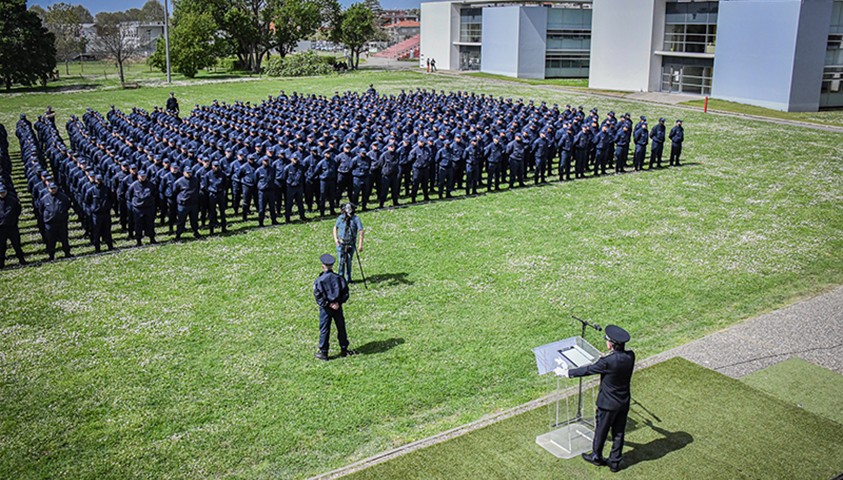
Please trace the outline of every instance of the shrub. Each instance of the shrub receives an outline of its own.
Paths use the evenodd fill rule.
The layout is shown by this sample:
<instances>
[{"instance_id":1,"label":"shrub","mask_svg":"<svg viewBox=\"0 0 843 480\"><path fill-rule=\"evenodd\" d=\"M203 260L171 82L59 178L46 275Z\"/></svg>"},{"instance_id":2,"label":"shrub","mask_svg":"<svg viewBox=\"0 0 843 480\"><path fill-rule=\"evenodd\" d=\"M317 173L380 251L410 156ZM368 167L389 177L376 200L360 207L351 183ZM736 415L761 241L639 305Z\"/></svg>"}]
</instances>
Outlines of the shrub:
<instances>
[{"instance_id":1,"label":"shrub","mask_svg":"<svg viewBox=\"0 0 843 480\"><path fill-rule=\"evenodd\" d=\"M279 57L274 57L269 60L264 68L264 73L272 77L282 76L289 77L312 76L318 76L332 74L334 71L330 64L330 60L324 59L311 51L290 55L283 58Z\"/></svg>"}]
</instances>

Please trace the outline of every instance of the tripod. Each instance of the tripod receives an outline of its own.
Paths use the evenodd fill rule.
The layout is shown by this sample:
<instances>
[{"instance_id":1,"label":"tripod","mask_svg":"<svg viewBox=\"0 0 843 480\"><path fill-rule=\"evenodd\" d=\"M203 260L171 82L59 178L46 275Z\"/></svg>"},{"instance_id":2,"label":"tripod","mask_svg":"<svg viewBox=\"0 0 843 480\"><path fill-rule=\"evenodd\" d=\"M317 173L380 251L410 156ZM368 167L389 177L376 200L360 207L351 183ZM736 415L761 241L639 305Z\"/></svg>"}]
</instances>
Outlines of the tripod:
<instances>
[{"instance_id":1,"label":"tripod","mask_svg":"<svg viewBox=\"0 0 843 480\"><path fill-rule=\"evenodd\" d=\"M346 215L345 224L345 228L341 248L341 261L339 270L343 273L347 262L352 262L352 258L357 250L354 247L354 238L352 238L351 220L353 217ZM359 253L357 255L358 264L364 284L365 288L368 289L367 283ZM350 265L347 266L350 270Z\"/></svg>"}]
</instances>

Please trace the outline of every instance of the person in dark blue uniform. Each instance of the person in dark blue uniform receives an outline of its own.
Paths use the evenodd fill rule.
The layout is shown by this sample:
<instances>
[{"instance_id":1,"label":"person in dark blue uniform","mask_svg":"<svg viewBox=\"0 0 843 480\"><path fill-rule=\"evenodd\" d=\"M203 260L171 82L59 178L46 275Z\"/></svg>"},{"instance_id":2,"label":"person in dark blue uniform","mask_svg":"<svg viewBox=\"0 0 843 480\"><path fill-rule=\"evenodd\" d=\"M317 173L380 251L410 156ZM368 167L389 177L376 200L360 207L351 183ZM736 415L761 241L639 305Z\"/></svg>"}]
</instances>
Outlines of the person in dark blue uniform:
<instances>
[{"instance_id":1,"label":"person in dark blue uniform","mask_svg":"<svg viewBox=\"0 0 843 480\"><path fill-rule=\"evenodd\" d=\"M107 246L108 250L113 250L112 227L112 223L110 211L112 207L112 200L110 192L103 182L103 177L98 174L95 177L95 183L93 187L87 190L85 198L86 208L90 214L91 224L91 240L97 253L101 252L101 244L103 243Z\"/></svg>"},{"instance_id":2,"label":"person in dark blue uniform","mask_svg":"<svg viewBox=\"0 0 843 480\"><path fill-rule=\"evenodd\" d=\"M651 154L648 168L653 169L655 162L658 168L662 167L661 163L664 143L666 134L665 119L663 118L659 118L658 124L654 127L650 133L650 138L652 139L651 150Z\"/></svg>"},{"instance_id":3,"label":"person in dark blue uniform","mask_svg":"<svg viewBox=\"0 0 843 480\"><path fill-rule=\"evenodd\" d=\"M58 186L54 183L48 184L48 193L44 194L39 201L39 205L42 215L45 232L46 249L50 260L55 259L55 249L57 242L61 243L65 258L72 258L68 235L68 220L70 205L70 200L66 195L58 190Z\"/></svg>"},{"instance_id":4,"label":"person in dark blue uniform","mask_svg":"<svg viewBox=\"0 0 843 480\"><path fill-rule=\"evenodd\" d=\"M227 228L226 212L227 202L227 198L228 178L218 159L212 162L212 170L202 178L205 183L205 188L209 196L209 233L213 235L216 228L221 227L222 232L226 234Z\"/></svg>"},{"instance_id":5,"label":"person in dark blue uniform","mask_svg":"<svg viewBox=\"0 0 843 480\"><path fill-rule=\"evenodd\" d=\"M250 208L253 202L257 204L256 192L256 177L255 172L257 168L255 154L249 154L247 158L247 163L241 166L238 171L237 176L240 182L242 190L241 199L242 197L242 220L245 221L250 213Z\"/></svg>"},{"instance_id":6,"label":"person in dark blue uniform","mask_svg":"<svg viewBox=\"0 0 843 480\"><path fill-rule=\"evenodd\" d=\"M395 151L395 144L389 143L386 149L380 156L379 161L381 168L379 173L381 177L381 188L379 192L379 205L382 209L389 193L390 194L393 206L398 206L398 200L400 191L399 178L399 159Z\"/></svg>"},{"instance_id":7,"label":"person in dark blue uniform","mask_svg":"<svg viewBox=\"0 0 843 480\"><path fill-rule=\"evenodd\" d=\"M526 155L526 146L520 134L516 134L514 139L506 146L506 155L508 156L510 172L509 179L509 188L515 188L515 182L518 181L518 186L525 187L524 178L524 163Z\"/></svg>"},{"instance_id":8,"label":"person in dark blue uniform","mask_svg":"<svg viewBox=\"0 0 843 480\"><path fill-rule=\"evenodd\" d=\"M331 151L324 151L322 160L318 162L315 168L315 174L319 180L320 197L318 203L321 217L325 215L325 203L328 202L330 213L333 216L338 203L336 192L337 164L333 157Z\"/></svg>"},{"instance_id":9,"label":"person in dark blue uniform","mask_svg":"<svg viewBox=\"0 0 843 480\"><path fill-rule=\"evenodd\" d=\"M635 132L634 137L635 147L633 159L633 168L635 171L639 171L643 169L643 164L646 153L648 138L648 126L646 121L643 121Z\"/></svg>"},{"instance_id":10,"label":"person in dark blue uniform","mask_svg":"<svg viewBox=\"0 0 843 480\"><path fill-rule=\"evenodd\" d=\"M677 119L675 126L670 130L669 137L671 141L671 150L669 160L669 166L680 166L680 157L684 140L684 130L681 119Z\"/></svg>"},{"instance_id":11,"label":"person in dark blue uniform","mask_svg":"<svg viewBox=\"0 0 843 480\"><path fill-rule=\"evenodd\" d=\"M330 254L324 254L319 257L324 270L314 282L314 296L319 309L319 319L320 333L318 351L315 355L318 360L328 361L330 328L332 320L336 325L338 341L341 349L340 356L345 357L354 353L349 347L343 310L343 304L349 300L349 290L347 281L342 276L331 271L336 259Z\"/></svg>"},{"instance_id":12,"label":"person in dark blue uniform","mask_svg":"<svg viewBox=\"0 0 843 480\"><path fill-rule=\"evenodd\" d=\"M505 152L505 148L500 142L500 136L494 136L491 143L485 147L484 155L487 162L487 191L496 190L500 190L501 169L501 165L504 160Z\"/></svg>"},{"instance_id":13,"label":"person in dark blue uniform","mask_svg":"<svg viewBox=\"0 0 843 480\"><path fill-rule=\"evenodd\" d=\"M200 190L199 180L195 178L191 169L185 169L182 178L178 179L174 184L173 189L177 204L177 224L175 237L176 241L180 240L182 234L186 229L186 222L189 217L191 229L195 238L200 238L198 226L198 219Z\"/></svg>"},{"instance_id":14,"label":"person in dark blue uniform","mask_svg":"<svg viewBox=\"0 0 843 480\"><path fill-rule=\"evenodd\" d=\"M438 195L440 199L452 197L451 191L454 168L453 151L450 142L445 140L442 147L437 151L435 160L438 168L437 175L437 181Z\"/></svg>"},{"instance_id":15,"label":"person in dark blue uniform","mask_svg":"<svg viewBox=\"0 0 843 480\"><path fill-rule=\"evenodd\" d=\"M597 400L596 426L593 441L593 451L589 454L582 454L583 460L598 466L608 465L612 473L620 470L625 429L631 400L630 385L634 367L635 355L633 351L624 349L630 338L629 333L616 325L608 325L605 330L606 347L611 351L593 364L568 371L568 376L572 378L600 374L601 378ZM612 434L612 446L609 458L605 460L602 453L610 429Z\"/></svg>"},{"instance_id":16,"label":"person in dark blue uniform","mask_svg":"<svg viewBox=\"0 0 843 480\"><path fill-rule=\"evenodd\" d=\"M166 110L173 115L178 116L179 112L179 107L178 102L176 98L174 92L170 92L169 97L166 102Z\"/></svg>"},{"instance_id":17,"label":"person in dark blue uniform","mask_svg":"<svg viewBox=\"0 0 843 480\"><path fill-rule=\"evenodd\" d=\"M303 166L299 163L297 155L290 158L291 163L286 166L284 176L286 182L285 203L285 219L286 223L290 223L291 219L293 204L295 201L301 221L306 221L304 210L303 193L305 172Z\"/></svg>"},{"instance_id":18,"label":"person in dark blue uniform","mask_svg":"<svg viewBox=\"0 0 843 480\"><path fill-rule=\"evenodd\" d=\"M411 199L412 203L416 203L416 197L420 185L423 192L424 200L430 201L428 188L429 180L429 168L432 161L430 148L426 146L423 139L419 139L417 146L412 149L409 154L409 160L412 166L412 186Z\"/></svg>"},{"instance_id":19,"label":"person in dark blue uniform","mask_svg":"<svg viewBox=\"0 0 843 480\"><path fill-rule=\"evenodd\" d=\"M269 210L272 225L277 225L278 223L274 206L275 204L275 167L273 166L269 157L266 156L262 158L262 164L255 172L256 184L258 192L258 220L259 226L263 227L267 209Z\"/></svg>"},{"instance_id":20,"label":"person in dark blue uniform","mask_svg":"<svg viewBox=\"0 0 843 480\"><path fill-rule=\"evenodd\" d=\"M19 261L19 265L26 265L26 261L21 246L21 241L18 223L22 208L17 196L9 193L2 179L0 179L0 269L5 267L7 243L11 243Z\"/></svg>"},{"instance_id":21,"label":"person in dark blue uniform","mask_svg":"<svg viewBox=\"0 0 843 480\"><path fill-rule=\"evenodd\" d=\"M137 179L128 189L127 196L130 200L134 225L136 245L140 247L144 235L148 236L152 244L156 244L154 227L155 215L155 199L157 194L156 187L153 183L149 181L145 170L140 170L137 174Z\"/></svg>"}]
</instances>

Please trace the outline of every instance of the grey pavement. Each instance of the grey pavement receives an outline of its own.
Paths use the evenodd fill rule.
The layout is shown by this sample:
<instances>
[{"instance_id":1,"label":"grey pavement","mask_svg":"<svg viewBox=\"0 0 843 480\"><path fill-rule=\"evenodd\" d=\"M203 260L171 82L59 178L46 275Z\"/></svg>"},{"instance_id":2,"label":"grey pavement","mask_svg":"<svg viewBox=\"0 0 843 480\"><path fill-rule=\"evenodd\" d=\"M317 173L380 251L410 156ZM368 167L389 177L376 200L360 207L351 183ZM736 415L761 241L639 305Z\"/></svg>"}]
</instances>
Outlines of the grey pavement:
<instances>
[{"instance_id":1,"label":"grey pavement","mask_svg":"<svg viewBox=\"0 0 843 480\"><path fill-rule=\"evenodd\" d=\"M729 376L737 378L780 362L792 357L798 357L813 363L843 374L843 286L838 286L824 293L754 318L643 360L636 365L636 369L641 369L678 356ZM544 406L561 397L557 394L552 394L505 411L489 415L476 421L359 461L336 470L312 478L321 480L338 478L428 446L445 441L530 410ZM576 389L570 389L561 396L573 394Z\"/></svg>"},{"instance_id":2,"label":"grey pavement","mask_svg":"<svg viewBox=\"0 0 843 480\"><path fill-rule=\"evenodd\" d=\"M705 367L735 378L739 378L792 357L798 357L815 364L843 374L843 285L820 295L754 318L649 358L642 363L642 368L673 357L679 356Z\"/></svg>"}]
</instances>

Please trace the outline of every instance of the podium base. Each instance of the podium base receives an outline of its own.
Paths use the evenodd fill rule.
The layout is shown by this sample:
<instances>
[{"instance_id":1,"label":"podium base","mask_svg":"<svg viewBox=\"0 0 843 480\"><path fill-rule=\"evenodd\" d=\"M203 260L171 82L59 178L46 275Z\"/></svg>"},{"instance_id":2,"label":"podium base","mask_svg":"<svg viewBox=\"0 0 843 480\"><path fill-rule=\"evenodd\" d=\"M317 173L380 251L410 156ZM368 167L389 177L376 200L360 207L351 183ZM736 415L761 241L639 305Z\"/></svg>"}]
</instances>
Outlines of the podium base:
<instances>
[{"instance_id":1,"label":"podium base","mask_svg":"<svg viewBox=\"0 0 843 480\"><path fill-rule=\"evenodd\" d=\"M578 456L591 450L594 433L592 429L586 424L582 422L576 422L564 426L558 429L536 437L536 443L559 459L569 459Z\"/></svg>"}]
</instances>

